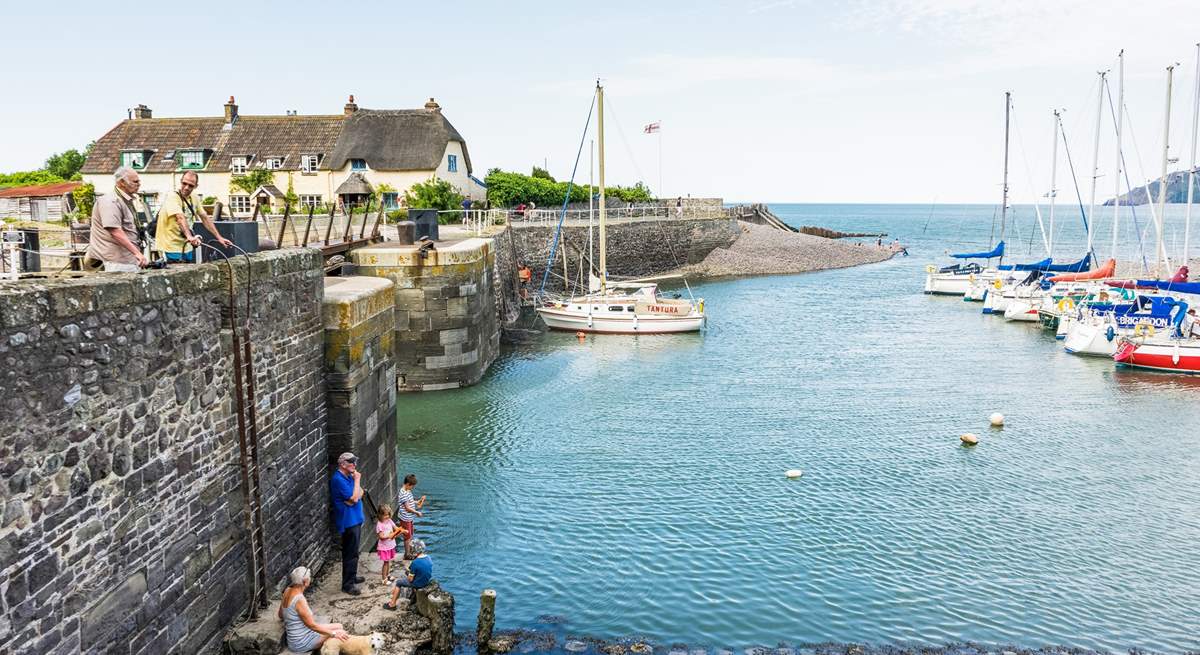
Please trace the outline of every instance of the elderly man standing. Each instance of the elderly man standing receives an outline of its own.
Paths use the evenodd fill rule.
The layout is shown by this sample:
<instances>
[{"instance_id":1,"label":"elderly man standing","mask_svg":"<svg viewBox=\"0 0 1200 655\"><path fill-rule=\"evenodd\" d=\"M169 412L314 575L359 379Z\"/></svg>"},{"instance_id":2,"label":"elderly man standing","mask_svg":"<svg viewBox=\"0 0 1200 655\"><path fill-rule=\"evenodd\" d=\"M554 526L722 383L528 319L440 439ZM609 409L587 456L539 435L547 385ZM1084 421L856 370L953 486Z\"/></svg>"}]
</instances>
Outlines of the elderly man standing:
<instances>
[{"instance_id":1,"label":"elderly man standing","mask_svg":"<svg viewBox=\"0 0 1200 655\"><path fill-rule=\"evenodd\" d=\"M171 262L195 262L195 250L184 253L188 244L195 248L200 244L201 238L192 232L191 227L198 219L214 235L222 247L232 246L232 241L220 236L211 218L191 196L198 184L198 174L194 171L185 171L181 177L179 189L166 198L160 211L155 237L156 247Z\"/></svg>"},{"instance_id":2,"label":"elderly man standing","mask_svg":"<svg viewBox=\"0 0 1200 655\"><path fill-rule=\"evenodd\" d=\"M134 198L140 186L140 178L137 172L127 167L119 167L115 173L115 189L113 193L104 195L95 202L90 223L89 244L85 258L85 268L96 270L102 266L106 272L135 272L147 265L147 259L142 251L140 221L134 202Z\"/></svg>"},{"instance_id":3,"label":"elderly man standing","mask_svg":"<svg viewBox=\"0 0 1200 655\"><path fill-rule=\"evenodd\" d=\"M337 460L337 468L331 476L330 488L335 529L340 536L342 563L342 591L352 595L360 595L361 591L357 585L366 579L357 575L360 532L364 519L362 503L363 489L361 485L361 475L357 468L358 458L351 452L343 452Z\"/></svg>"}]
</instances>

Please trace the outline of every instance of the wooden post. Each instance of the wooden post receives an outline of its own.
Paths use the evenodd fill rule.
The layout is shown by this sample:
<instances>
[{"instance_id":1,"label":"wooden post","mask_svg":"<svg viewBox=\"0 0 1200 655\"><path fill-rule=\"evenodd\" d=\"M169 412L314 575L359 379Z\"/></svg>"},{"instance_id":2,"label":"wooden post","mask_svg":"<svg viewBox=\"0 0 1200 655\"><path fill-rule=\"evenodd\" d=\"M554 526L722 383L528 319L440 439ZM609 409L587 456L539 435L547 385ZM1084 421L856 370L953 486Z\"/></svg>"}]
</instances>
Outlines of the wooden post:
<instances>
[{"instance_id":1,"label":"wooden post","mask_svg":"<svg viewBox=\"0 0 1200 655\"><path fill-rule=\"evenodd\" d=\"M364 214L364 218L363 223L360 230L359 239L363 239L365 234L366 227L367 221L367 214ZM381 204L376 218L375 225L378 225L381 219L384 212L384 205L381 200Z\"/></svg>"},{"instance_id":2,"label":"wooden post","mask_svg":"<svg viewBox=\"0 0 1200 655\"><path fill-rule=\"evenodd\" d=\"M372 238L379 236L380 232L380 224L384 214L383 211L383 207L381 207L379 214L378 214L372 230Z\"/></svg>"},{"instance_id":3,"label":"wooden post","mask_svg":"<svg viewBox=\"0 0 1200 655\"><path fill-rule=\"evenodd\" d=\"M324 245L329 245L329 242L333 225L335 211L339 201L336 198L330 208L329 219L324 239Z\"/></svg>"},{"instance_id":4,"label":"wooden post","mask_svg":"<svg viewBox=\"0 0 1200 655\"><path fill-rule=\"evenodd\" d=\"M312 225L313 216L315 209L315 205L310 205L304 236L303 243L299 244L299 245L306 248L308 241Z\"/></svg>"},{"instance_id":5,"label":"wooden post","mask_svg":"<svg viewBox=\"0 0 1200 655\"><path fill-rule=\"evenodd\" d=\"M492 640L495 620L495 606L497 594L495 590L485 589L481 593L477 627L477 648L480 653L489 651L488 643Z\"/></svg>"},{"instance_id":6,"label":"wooden post","mask_svg":"<svg viewBox=\"0 0 1200 655\"><path fill-rule=\"evenodd\" d=\"M276 243L276 248L282 248L284 232L288 224L290 213L290 201L285 201L285 210L282 219L281 225Z\"/></svg>"}]
</instances>

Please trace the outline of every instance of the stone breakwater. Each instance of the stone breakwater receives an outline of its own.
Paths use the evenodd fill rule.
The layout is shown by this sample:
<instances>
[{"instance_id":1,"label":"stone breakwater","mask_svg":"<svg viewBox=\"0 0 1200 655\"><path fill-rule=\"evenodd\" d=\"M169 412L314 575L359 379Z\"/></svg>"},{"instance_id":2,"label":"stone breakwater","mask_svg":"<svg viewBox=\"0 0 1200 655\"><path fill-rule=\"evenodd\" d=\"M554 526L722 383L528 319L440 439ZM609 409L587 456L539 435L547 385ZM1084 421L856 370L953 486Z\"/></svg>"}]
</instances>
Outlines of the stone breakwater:
<instances>
[{"instance_id":1,"label":"stone breakwater","mask_svg":"<svg viewBox=\"0 0 1200 655\"><path fill-rule=\"evenodd\" d=\"M800 233L791 233L752 223L738 222L741 233L730 246L713 249L701 261L677 268L675 272L693 278L753 275L789 274L848 267L884 261L896 255L899 251L886 246L879 248L875 244L836 240Z\"/></svg>"}]
</instances>

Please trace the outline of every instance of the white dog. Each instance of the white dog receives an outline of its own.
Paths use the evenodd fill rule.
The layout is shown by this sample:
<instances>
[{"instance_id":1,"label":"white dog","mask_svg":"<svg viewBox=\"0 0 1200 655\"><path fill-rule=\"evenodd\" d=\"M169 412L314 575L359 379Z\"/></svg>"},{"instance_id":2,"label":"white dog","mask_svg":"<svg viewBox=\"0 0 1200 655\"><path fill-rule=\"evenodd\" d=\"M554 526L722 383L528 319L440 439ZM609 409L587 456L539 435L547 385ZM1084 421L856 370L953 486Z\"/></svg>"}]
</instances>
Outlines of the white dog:
<instances>
[{"instance_id":1,"label":"white dog","mask_svg":"<svg viewBox=\"0 0 1200 655\"><path fill-rule=\"evenodd\" d=\"M368 636L351 636L348 640L344 641L334 638L327 639L322 646L320 651L321 655L378 655L385 643L385 637L377 631Z\"/></svg>"}]
</instances>

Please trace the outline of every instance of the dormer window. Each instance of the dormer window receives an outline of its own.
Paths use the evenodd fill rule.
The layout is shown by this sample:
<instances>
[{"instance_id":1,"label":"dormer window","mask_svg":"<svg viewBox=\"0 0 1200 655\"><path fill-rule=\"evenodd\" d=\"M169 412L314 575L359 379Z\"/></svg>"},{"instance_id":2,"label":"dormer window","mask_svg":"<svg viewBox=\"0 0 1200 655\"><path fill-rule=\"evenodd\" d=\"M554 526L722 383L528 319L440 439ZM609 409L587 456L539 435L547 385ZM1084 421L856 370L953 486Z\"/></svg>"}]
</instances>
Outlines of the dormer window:
<instances>
[{"instance_id":1,"label":"dormer window","mask_svg":"<svg viewBox=\"0 0 1200 655\"><path fill-rule=\"evenodd\" d=\"M166 162L173 162L176 150L168 150L163 156L163 160Z\"/></svg>"},{"instance_id":2,"label":"dormer window","mask_svg":"<svg viewBox=\"0 0 1200 655\"><path fill-rule=\"evenodd\" d=\"M277 170L283 167L283 157L267 157L263 163L263 168L269 170Z\"/></svg>"},{"instance_id":3,"label":"dormer window","mask_svg":"<svg viewBox=\"0 0 1200 655\"><path fill-rule=\"evenodd\" d=\"M205 165L205 150L176 150L176 157L180 169L202 169Z\"/></svg>"},{"instance_id":4,"label":"dormer window","mask_svg":"<svg viewBox=\"0 0 1200 655\"><path fill-rule=\"evenodd\" d=\"M320 161L320 155L316 154L303 154L301 157L301 171L305 173L314 173L317 171Z\"/></svg>"},{"instance_id":5,"label":"dormer window","mask_svg":"<svg viewBox=\"0 0 1200 655\"><path fill-rule=\"evenodd\" d=\"M121 153L121 165L136 170L140 170L144 169L147 158L147 151L137 150L139 151L125 151Z\"/></svg>"},{"instance_id":6,"label":"dormer window","mask_svg":"<svg viewBox=\"0 0 1200 655\"><path fill-rule=\"evenodd\" d=\"M237 156L233 156L231 160L230 169L231 173L236 174L244 174L249 166L249 157L244 155L239 155Z\"/></svg>"},{"instance_id":7,"label":"dormer window","mask_svg":"<svg viewBox=\"0 0 1200 655\"><path fill-rule=\"evenodd\" d=\"M367 171L367 165L365 159L351 159L351 171Z\"/></svg>"}]
</instances>

